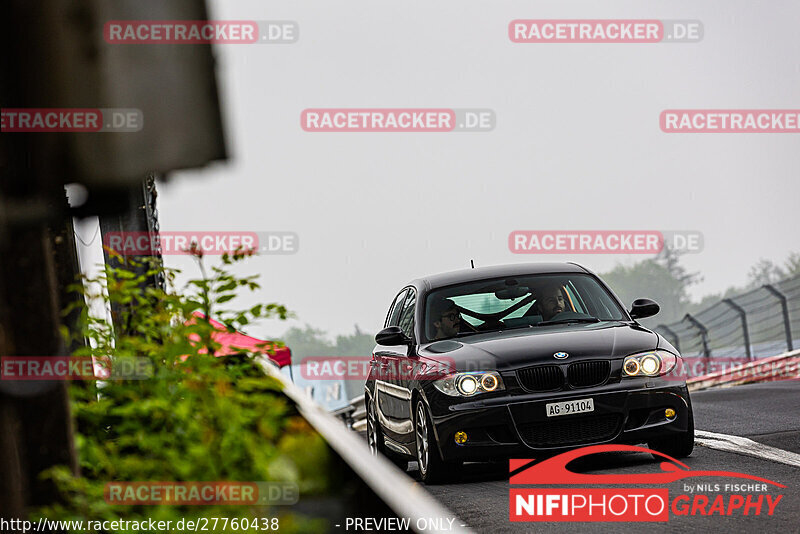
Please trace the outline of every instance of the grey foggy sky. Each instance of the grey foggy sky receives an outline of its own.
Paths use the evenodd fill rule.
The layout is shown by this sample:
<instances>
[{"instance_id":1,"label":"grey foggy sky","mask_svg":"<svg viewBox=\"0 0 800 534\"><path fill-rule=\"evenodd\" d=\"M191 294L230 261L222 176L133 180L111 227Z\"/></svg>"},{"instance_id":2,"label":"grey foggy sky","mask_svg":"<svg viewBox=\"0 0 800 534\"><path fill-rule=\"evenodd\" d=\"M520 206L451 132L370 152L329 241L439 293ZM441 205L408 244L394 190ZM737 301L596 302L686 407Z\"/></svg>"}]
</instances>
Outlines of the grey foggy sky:
<instances>
[{"instance_id":1,"label":"grey foggy sky","mask_svg":"<svg viewBox=\"0 0 800 534\"><path fill-rule=\"evenodd\" d=\"M160 187L159 209L162 230L289 230L300 235L300 253L292 256L263 256L250 261L240 273L261 273L262 293L240 302L278 301L298 313L299 321L264 323L248 333L275 337L288 326L309 323L333 334L351 332L354 324L372 333L380 327L395 291L414 277L468 266L470 257L479 265L519 262L575 260L599 272L646 258L632 255L523 256L510 253L506 239L512 230L610 229L697 230L705 235L704 253L684 256L683 265L706 276L692 291L695 298L745 281L748 268L761 257L782 262L790 251L800 251L797 211L800 137L796 134L662 134L658 118L663 109L690 108L800 109L800 43L796 28L800 7L796 1L751 2L744 1L486 2L270 2L259 0L213 0L210 16L217 19L292 20L300 24L300 41L289 45L221 45L214 48L231 161L177 174ZM306 133L300 127L300 111L313 107L404 107L493 108L498 126L489 133ZM706 35L699 44L513 44L507 37L508 22L517 18L699 19ZM186 259L172 256L166 263L197 273Z\"/></svg>"}]
</instances>

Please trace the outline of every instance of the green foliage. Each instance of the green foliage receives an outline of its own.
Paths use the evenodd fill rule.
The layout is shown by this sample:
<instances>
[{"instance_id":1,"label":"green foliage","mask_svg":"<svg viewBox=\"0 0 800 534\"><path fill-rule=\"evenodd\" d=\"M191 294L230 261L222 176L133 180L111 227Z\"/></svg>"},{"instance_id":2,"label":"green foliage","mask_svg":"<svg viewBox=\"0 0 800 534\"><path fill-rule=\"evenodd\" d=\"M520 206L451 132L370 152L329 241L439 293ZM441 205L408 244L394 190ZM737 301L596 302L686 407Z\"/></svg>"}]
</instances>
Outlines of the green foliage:
<instances>
[{"instance_id":1,"label":"green foliage","mask_svg":"<svg viewBox=\"0 0 800 534\"><path fill-rule=\"evenodd\" d=\"M291 348L296 361L311 356L362 356L369 357L375 345L374 337L361 331L356 324L354 333L349 335L338 335L333 343L327 337L326 332L306 324L303 328L293 327L287 330L283 337L285 341Z\"/></svg>"},{"instance_id":2,"label":"green foliage","mask_svg":"<svg viewBox=\"0 0 800 534\"><path fill-rule=\"evenodd\" d=\"M659 323L667 323L680 319L690 303L688 295L688 287L697 281L698 275L687 273L678 263L678 256L667 249L658 258L641 261L629 267L618 265L610 271L601 275L627 307L637 298L652 298L662 307L660 313L651 319L645 319L641 323L652 326Z\"/></svg>"},{"instance_id":3,"label":"green foliage","mask_svg":"<svg viewBox=\"0 0 800 534\"><path fill-rule=\"evenodd\" d=\"M712 306L724 298L728 298L768 283L773 283L788 277L800 275L800 253L790 253L782 267L769 260L762 259L752 266L748 273L748 284L744 287L729 287L723 292L704 296L699 302L692 302L688 295L688 288L702 279L698 273L690 273L679 264L680 254L666 248L657 258L645 260L628 267L619 264L610 271L601 275L627 306L636 298L644 297L654 299L661 307L661 312L653 318L645 319L641 323L653 327L661 323L666 324L678 321L687 313L694 313Z\"/></svg>"},{"instance_id":4,"label":"green foliage","mask_svg":"<svg viewBox=\"0 0 800 534\"><path fill-rule=\"evenodd\" d=\"M762 258L748 270L748 283L747 288L752 289L767 284L774 284L782 279L800 274L800 253L791 253L785 261L784 266L777 265L773 261Z\"/></svg>"},{"instance_id":5,"label":"green foliage","mask_svg":"<svg viewBox=\"0 0 800 534\"><path fill-rule=\"evenodd\" d=\"M375 346L375 341L373 335L365 333L356 325L353 333L349 335L338 335L333 342L328 339L326 332L306 324L303 328L294 327L287 330L283 337L284 341L292 348L293 361L297 364L310 357L330 357L334 359L338 357L354 356L369 358ZM363 379L344 380L344 395L348 402L364 395L364 383ZM299 365L294 366L294 377L302 376Z\"/></svg>"},{"instance_id":6,"label":"green foliage","mask_svg":"<svg viewBox=\"0 0 800 534\"><path fill-rule=\"evenodd\" d=\"M765 284L772 284L784 279L800 275L800 253L794 252L788 255L783 267L769 260L761 259L749 269L747 274L748 282L743 286L729 286L724 292L705 295L700 302L693 303L687 308L687 313L696 313L713 305L726 298L733 298L748 291L756 289Z\"/></svg>"},{"instance_id":7,"label":"green foliage","mask_svg":"<svg viewBox=\"0 0 800 534\"><path fill-rule=\"evenodd\" d=\"M796 252L792 252L787 258L785 262L785 272L788 277L800 275L800 253Z\"/></svg>"},{"instance_id":8,"label":"green foliage","mask_svg":"<svg viewBox=\"0 0 800 534\"><path fill-rule=\"evenodd\" d=\"M206 517L281 517L280 532L314 532L325 526L316 521L280 511L283 507L154 505L121 506L106 503L103 494L105 484L114 481L272 481L298 484L301 496L317 495L330 490L329 451L325 442L297 413L293 404L281 393L279 381L265 374L255 359L247 356L213 357L221 346L212 339L214 328L196 312L224 323L231 332L258 318L285 318L290 315L283 305L262 304L243 311L224 307L233 304L238 291L259 289L254 277L236 278L225 267L246 258L249 253L226 254L207 276L201 253L196 256L203 278L191 280L181 292L174 289L175 272L156 265L131 264L133 269L108 268L98 279L86 279L73 287L86 297L65 311L80 310L80 331L67 333L89 343L74 354L108 359L111 364L128 355L151 361L154 376L144 380L111 380L100 384L81 382L70 387L81 476L75 477L63 466L42 473L58 485L65 502L38 510L38 514L50 519L133 520L152 518L159 520ZM163 270L168 282L167 291L144 286L145 278ZM113 308L116 321L90 314L90 305Z\"/></svg>"}]
</instances>

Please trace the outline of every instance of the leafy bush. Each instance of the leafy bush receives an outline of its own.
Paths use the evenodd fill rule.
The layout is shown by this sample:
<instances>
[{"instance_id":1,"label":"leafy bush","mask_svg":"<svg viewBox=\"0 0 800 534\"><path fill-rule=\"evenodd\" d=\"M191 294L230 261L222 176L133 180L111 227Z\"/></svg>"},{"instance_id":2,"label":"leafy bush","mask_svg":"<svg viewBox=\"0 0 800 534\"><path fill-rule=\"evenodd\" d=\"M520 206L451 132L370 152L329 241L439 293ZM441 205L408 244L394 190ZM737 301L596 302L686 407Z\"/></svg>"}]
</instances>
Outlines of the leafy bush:
<instances>
[{"instance_id":1,"label":"leafy bush","mask_svg":"<svg viewBox=\"0 0 800 534\"><path fill-rule=\"evenodd\" d=\"M147 358L152 364L154 377L143 380L110 380L104 383L80 382L70 387L76 428L75 435L81 473L76 477L64 466L42 473L56 483L65 501L39 510L37 514L49 519L134 520L148 519L173 520L206 517L248 518L281 516L280 532L319 532L319 521L281 512L282 507L146 505L124 506L108 504L102 494L107 481L268 481L296 483L303 497L329 491L329 450L321 437L298 415L291 401L282 394L279 381L265 374L253 357L214 357L221 347L213 338L214 329L201 315L215 318L233 331L256 319L271 317L284 319L290 314L279 304L257 305L246 311L226 309L241 290L258 291L256 277L237 278L225 269L232 264L243 260L250 254L245 252L222 256L222 263L207 276L201 252L193 251L203 277L191 280L181 293L174 289L176 272L152 263L132 263L133 269L107 267L104 274L73 287L85 296L64 312L80 309L80 328L75 332L64 332L65 336L89 342L75 352L75 356L107 358L112 364L128 357ZM166 291L145 285L145 279L162 273L168 282ZM94 317L90 309L114 309L116 329L109 316Z\"/></svg>"}]
</instances>

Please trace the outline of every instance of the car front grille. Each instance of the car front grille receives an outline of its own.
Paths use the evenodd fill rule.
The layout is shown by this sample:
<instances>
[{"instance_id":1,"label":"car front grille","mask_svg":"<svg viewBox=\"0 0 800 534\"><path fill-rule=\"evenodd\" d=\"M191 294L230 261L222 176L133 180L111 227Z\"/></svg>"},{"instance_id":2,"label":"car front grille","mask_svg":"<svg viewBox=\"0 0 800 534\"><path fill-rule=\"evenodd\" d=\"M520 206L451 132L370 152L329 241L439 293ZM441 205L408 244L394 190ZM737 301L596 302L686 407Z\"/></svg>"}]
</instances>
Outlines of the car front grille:
<instances>
[{"instance_id":1,"label":"car front grille","mask_svg":"<svg viewBox=\"0 0 800 534\"><path fill-rule=\"evenodd\" d=\"M574 418L569 417L564 420L557 419L552 421L523 425L519 427L520 436L527 445L536 448L544 448L575 445L606 441L614 437L618 432L622 419L620 414L609 414L604 415Z\"/></svg>"},{"instance_id":2,"label":"car front grille","mask_svg":"<svg viewBox=\"0 0 800 534\"><path fill-rule=\"evenodd\" d=\"M567 374L569 384L574 387L588 387L600 385L608 379L611 367L609 361L589 361L573 363L569 366Z\"/></svg>"},{"instance_id":3,"label":"car front grille","mask_svg":"<svg viewBox=\"0 0 800 534\"><path fill-rule=\"evenodd\" d=\"M528 367L517 371L517 378L521 386L528 391L546 391L558 389L562 387L564 380L563 374L559 366L553 365L543 365L545 366Z\"/></svg>"}]
</instances>

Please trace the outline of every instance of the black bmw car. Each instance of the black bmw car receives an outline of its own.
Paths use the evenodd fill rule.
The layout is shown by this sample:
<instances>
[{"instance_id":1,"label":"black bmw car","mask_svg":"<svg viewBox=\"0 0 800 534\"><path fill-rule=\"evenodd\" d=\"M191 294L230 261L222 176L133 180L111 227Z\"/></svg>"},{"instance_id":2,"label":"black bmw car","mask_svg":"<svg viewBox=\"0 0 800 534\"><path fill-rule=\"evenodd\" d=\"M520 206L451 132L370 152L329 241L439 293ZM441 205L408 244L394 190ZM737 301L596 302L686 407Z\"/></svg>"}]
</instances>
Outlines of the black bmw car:
<instances>
[{"instance_id":1,"label":"black bmw car","mask_svg":"<svg viewBox=\"0 0 800 534\"><path fill-rule=\"evenodd\" d=\"M641 444L674 457L688 457L694 446L694 429L691 402L685 382L673 370L683 365L678 351L662 336L638 324L636 320L657 314L660 306L648 299L637 299L628 312L611 290L593 273L579 265L552 263L487 267L435 275L413 281L399 292L388 311L383 330L377 334L366 391L368 441L373 454L382 453L401 463L416 458L423 481L433 483L448 478L463 461L497 460L608 442Z\"/></svg>"}]
</instances>

